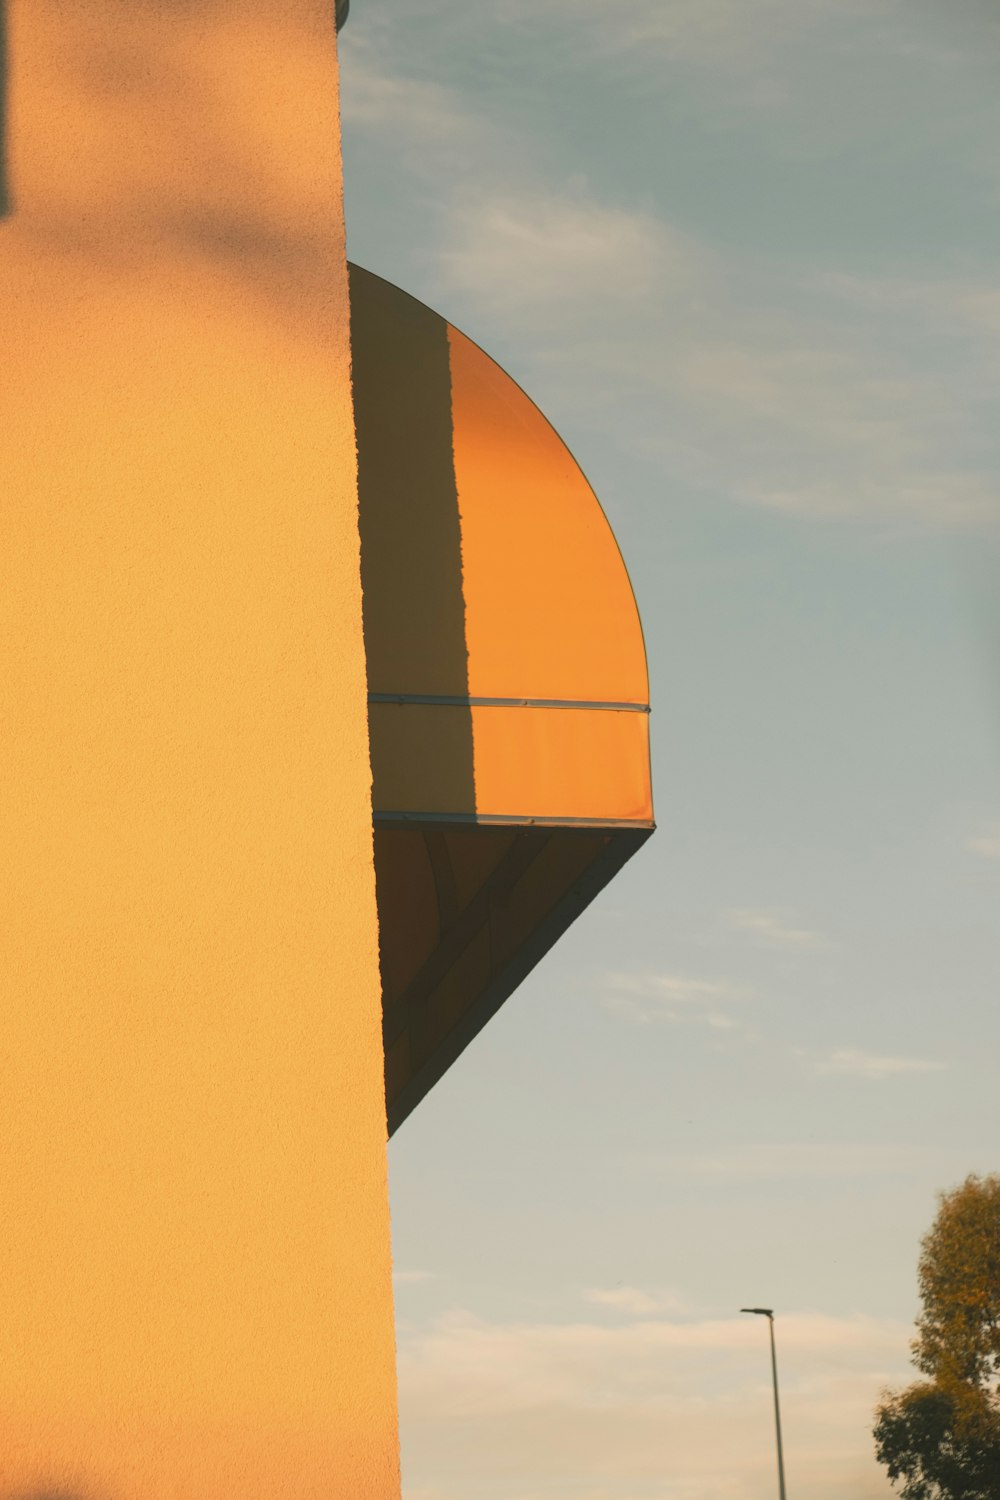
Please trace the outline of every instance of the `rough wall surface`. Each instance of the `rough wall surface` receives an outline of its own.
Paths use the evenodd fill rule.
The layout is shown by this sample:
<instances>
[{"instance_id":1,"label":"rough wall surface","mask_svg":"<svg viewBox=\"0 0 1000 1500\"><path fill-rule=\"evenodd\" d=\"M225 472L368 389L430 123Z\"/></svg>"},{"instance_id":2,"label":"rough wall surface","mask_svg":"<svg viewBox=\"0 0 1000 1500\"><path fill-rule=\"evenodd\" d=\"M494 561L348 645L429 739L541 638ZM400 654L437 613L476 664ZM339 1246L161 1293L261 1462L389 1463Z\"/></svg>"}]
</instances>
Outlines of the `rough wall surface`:
<instances>
[{"instance_id":1,"label":"rough wall surface","mask_svg":"<svg viewBox=\"0 0 1000 1500\"><path fill-rule=\"evenodd\" d=\"M378 973L333 15L330 0L12 0L8 7L10 215L0 224L3 447L0 516L0 1226L0 1496L127 1500L384 1500L399 1496Z\"/></svg>"}]
</instances>

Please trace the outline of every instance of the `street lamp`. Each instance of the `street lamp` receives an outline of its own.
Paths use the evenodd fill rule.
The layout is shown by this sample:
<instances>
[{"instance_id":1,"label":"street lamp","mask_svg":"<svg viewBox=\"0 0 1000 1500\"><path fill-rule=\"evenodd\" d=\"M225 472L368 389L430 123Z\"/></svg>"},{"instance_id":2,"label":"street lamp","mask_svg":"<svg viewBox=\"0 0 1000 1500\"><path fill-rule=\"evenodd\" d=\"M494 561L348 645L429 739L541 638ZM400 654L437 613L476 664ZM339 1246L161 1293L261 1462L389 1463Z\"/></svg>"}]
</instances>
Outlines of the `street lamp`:
<instances>
[{"instance_id":1,"label":"street lamp","mask_svg":"<svg viewBox=\"0 0 1000 1500\"><path fill-rule=\"evenodd\" d=\"M741 1308L741 1312L767 1317L769 1323L775 1419L780 1500L787 1500L784 1473L780 1414L774 1330L774 1313L772 1308Z\"/></svg>"}]
</instances>

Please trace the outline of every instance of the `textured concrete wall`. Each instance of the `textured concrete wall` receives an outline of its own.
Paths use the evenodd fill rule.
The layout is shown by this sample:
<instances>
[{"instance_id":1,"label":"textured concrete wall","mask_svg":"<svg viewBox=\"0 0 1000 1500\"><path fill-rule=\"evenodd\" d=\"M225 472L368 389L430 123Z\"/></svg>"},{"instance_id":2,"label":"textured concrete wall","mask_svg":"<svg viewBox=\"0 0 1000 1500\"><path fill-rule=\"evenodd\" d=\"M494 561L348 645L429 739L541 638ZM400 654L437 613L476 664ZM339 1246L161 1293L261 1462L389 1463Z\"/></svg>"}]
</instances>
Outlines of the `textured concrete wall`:
<instances>
[{"instance_id":1,"label":"textured concrete wall","mask_svg":"<svg viewBox=\"0 0 1000 1500\"><path fill-rule=\"evenodd\" d=\"M10 215L0 225L1 450L0 569L0 1495L116 1500L383 1500L399 1495L378 974L332 0L11 0L8 6Z\"/></svg>"}]
</instances>

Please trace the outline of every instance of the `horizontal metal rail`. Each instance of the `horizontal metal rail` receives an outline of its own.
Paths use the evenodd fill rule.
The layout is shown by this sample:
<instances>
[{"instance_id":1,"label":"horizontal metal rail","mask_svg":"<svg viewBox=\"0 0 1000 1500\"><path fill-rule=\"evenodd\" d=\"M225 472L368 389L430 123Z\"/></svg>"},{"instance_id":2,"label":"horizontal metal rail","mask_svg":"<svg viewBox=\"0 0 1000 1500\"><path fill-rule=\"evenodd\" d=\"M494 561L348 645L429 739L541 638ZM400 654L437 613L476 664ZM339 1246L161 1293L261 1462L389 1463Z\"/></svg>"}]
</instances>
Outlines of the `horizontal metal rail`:
<instances>
[{"instance_id":1,"label":"horizontal metal rail","mask_svg":"<svg viewBox=\"0 0 1000 1500\"><path fill-rule=\"evenodd\" d=\"M445 812L389 810L373 809L373 822L382 824L437 823L453 825L465 825L549 828L584 828L598 831L620 829L653 830L656 826L651 820L500 814L453 813Z\"/></svg>"},{"instance_id":2,"label":"horizontal metal rail","mask_svg":"<svg viewBox=\"0 0 1000 1500\"><path fill-rule=\"evenodd\" d=\"M370 704L424 705L429 706L541 708L612 711L650 714L650 706L646 703L612 701L498 697L374 692L367 695Z\"/></svg>"}]
</instances>

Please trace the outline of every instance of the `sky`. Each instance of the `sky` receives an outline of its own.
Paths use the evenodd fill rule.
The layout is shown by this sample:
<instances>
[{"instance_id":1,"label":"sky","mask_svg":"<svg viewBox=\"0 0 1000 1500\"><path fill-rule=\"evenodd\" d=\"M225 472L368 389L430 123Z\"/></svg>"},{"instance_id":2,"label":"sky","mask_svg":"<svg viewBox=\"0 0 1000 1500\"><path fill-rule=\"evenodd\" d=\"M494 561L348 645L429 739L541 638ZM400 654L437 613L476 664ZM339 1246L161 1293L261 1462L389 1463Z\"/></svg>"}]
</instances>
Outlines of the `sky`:
<instances>
[{"instance_id":1,"label":"sky","mask_svg":"<svg viewBox=\"0 0 1000 1500\"><path fill-rule=\"evenodd\" d=\"M628 564L643 619L651 674L655 835L550 953L389 1143L404 1492L409 1500L768 1500L777 1494L766 1326L739 1307L775 1307L790 1498L884 1500L893 1492L872 1458L871 1413L881 1387L908 1381L918 1250L942 1189L999 1166L995 1073L1000 1027L1000 427L994 416L1000 378L1000 10L983 0L358 0L340 40L349 255L429 303L483 346L528 390L565 439L600 496Z\"/></svg>"}]
</instances>

